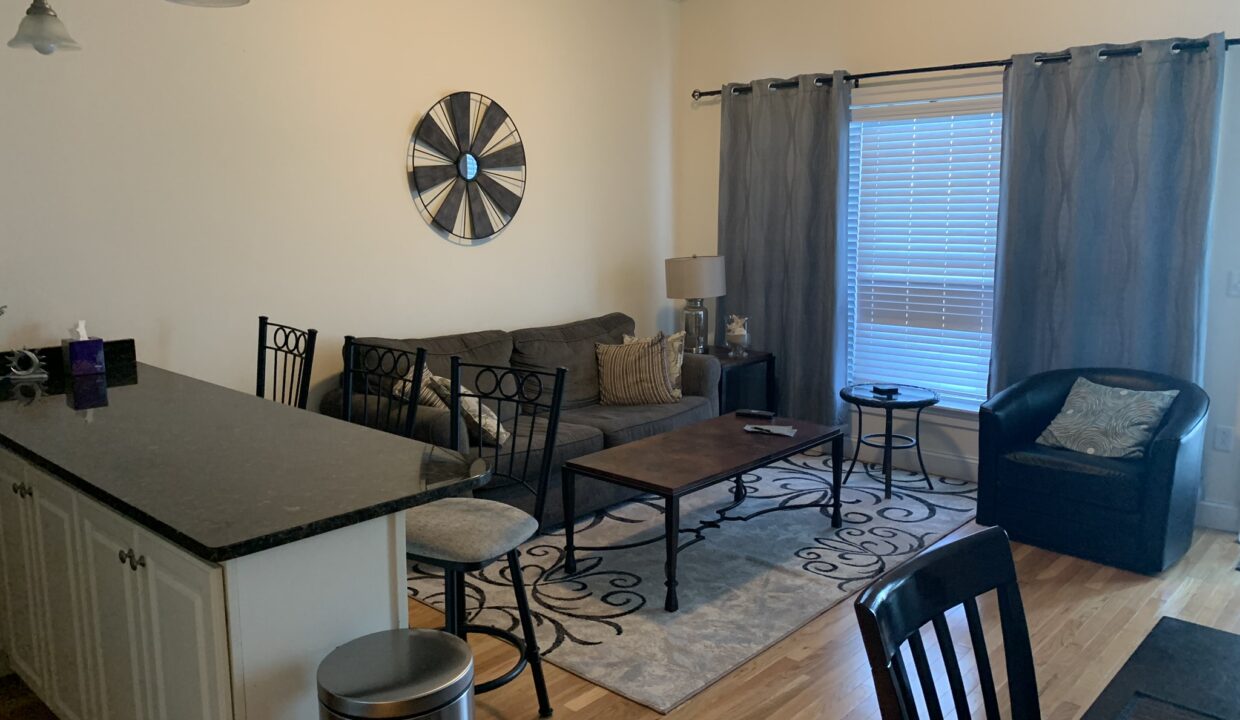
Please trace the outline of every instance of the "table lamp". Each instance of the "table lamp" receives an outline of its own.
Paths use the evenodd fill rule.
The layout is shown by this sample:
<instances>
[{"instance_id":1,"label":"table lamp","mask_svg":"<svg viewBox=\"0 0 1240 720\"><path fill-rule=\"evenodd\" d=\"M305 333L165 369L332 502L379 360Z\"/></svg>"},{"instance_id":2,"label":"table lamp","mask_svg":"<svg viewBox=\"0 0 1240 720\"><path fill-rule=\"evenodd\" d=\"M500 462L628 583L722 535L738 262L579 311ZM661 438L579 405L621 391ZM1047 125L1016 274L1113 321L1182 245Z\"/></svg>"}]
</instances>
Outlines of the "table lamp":
<instances>
[{"instance_id":1,"label":"table lamp","mask_svg":"<svg viewBox=\"0 0 1240 720\"><path fill-rule=\"evenodd\" d=\"M708 312L702 300L723 296L725 292L725 269L723 256L695 256L690 257L674 258L665 260L667 295L668 299L686 299L684 311L685 347L686 352L705 353L708 331Z\"/></svg>"}]
</instances>

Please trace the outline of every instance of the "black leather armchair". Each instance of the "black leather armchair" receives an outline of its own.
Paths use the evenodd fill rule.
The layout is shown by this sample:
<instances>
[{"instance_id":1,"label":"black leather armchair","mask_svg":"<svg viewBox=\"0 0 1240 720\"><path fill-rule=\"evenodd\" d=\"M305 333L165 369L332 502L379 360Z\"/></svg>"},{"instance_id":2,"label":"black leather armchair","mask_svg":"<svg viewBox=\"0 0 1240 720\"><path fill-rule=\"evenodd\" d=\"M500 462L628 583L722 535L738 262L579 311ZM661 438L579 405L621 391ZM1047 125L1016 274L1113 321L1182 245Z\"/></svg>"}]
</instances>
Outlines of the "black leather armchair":
<instances>
[{"instance_id":1,"label":"black leather armchair","mask_svg":"<svg viewBox=\"0 0 1240 720\"><path fill-rule=\"evenodd\" d=\"M1114 368L1092 368L1049 371L1025 378L995 395L980 407L978 522L1002 526L1012 539L1124 569L1156 575L1176 562L1191 544L1202 469L1203 442L1209 399L1205 391L1194 383L1151 372ZM1037 437L1058 413L1078 376L1099 384L1141 390L1180 390L1150 442L1144 459L1103 458L1034 444Z\"/></svg>"}]
</instances>

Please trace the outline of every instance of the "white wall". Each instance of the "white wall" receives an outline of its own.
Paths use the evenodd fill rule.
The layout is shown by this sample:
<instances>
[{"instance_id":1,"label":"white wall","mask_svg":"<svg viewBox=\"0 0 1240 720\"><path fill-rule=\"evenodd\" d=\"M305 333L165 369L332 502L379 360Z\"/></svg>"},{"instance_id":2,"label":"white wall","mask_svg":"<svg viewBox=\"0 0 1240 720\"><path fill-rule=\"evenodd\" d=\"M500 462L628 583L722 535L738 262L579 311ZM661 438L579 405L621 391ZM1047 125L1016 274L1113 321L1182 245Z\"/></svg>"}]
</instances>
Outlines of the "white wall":
<instances>
[{"instance_id":1,"label":"white wall","mask_svg":"<svg viewBox=\"0 0 1240 720\"><path fill-rule=\"evenodd\" d=\"M967 0L829 3L818 0L683 0L675 74L675 233L677 254L712 253L716 250L719 125L718 101L692 103L688 95L694 88L717 89L722 83L840 69L861 72L1002 58L1018 52L1055 51L1074 45L1177 36L1198 36L1219 30L1240 36L1240 4L1232 0L1193 0L1177 3L1149 0L1044 0L1034 3ZM1240 357L1240 331L1235 322L1240 300L1223 295L1228 270L1240 271L1240 206L1230 200L1240 196L1240 53L1232 51L1229 62L1214 239L1210 275L1212 284L1205 386L1213 399L1208 445L1215 428L1240 426L1240 385L1235 358ZM1240 527L1240 456L1206 449L1205 491L1198 518L1200 523L1233 530ZM923 427L930 471L967 476L976 475L976 426L954 417ZM916 460L910 453L896 453L903 467ZM874 421L866 430L882 428Z\"/></svg>"},{"instance_id":2,"label":"white wall","mask_svg":"<svg viewBox=\"0 0 1240 720\"><path fill-rule=\"evenodd\" d=\"M59 0L53 4L84 50L45 57L0 47L0 303L11 307L0 323L0 347L56 343L76 319L86 318L94 335L137 338L140 360L241 389L252 389L257 314L321 331L316 379L339 369L339 344L344 333L405 337L566 321L615 310L629 312L646 331L672 316L662 293L662 260L671 250L671 86L677 7L667 0L410 1L258 0L237 9L199 9L156 0ZM442 96L458 90L482 91L502 104L517 122L528 152L528 187L520 213L504 233L483 247L463 248L438 237L422 220L406 186L405 161L409 136L420 115ZM15 30L27 3L3 3L0 32Z\"/></svg>"}]
</instances>

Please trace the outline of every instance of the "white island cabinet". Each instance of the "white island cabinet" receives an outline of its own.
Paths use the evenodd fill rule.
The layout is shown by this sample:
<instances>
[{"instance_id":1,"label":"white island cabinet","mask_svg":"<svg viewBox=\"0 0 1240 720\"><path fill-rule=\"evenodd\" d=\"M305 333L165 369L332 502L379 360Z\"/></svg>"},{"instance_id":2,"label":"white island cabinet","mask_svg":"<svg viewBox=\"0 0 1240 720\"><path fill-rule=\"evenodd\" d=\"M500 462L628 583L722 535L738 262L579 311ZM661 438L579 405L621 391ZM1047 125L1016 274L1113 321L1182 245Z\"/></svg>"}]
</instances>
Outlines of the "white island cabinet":
<instances>
[{"instance_id":1,"label":"white island cabinet","mask_svg":"<svg viewBox=\"0 0 1240 720\"><path fill-rule=\"evenodd\" d=\"M408 626L404 509L480 485L488 476L484 465L443 449L292 408L140 364L126 386L108 387L109 405L84 419L54 395L26 403L0 401L0 649L8 664L61 720L305 720L318 717L316 669L333 648L368 633Z\"/></svg>"},{"instance_id":2,"label":"white island cabinet","mask_svg":"<svg viewBox=\"0 0 1240 720\"><path fill-rule=\"evenodd\" d=\"M233 718L222 568L202 562L9 453L0 450L0 521L3 525L3 593L7 624L5 635L12 666L62 720L113 720L156 719L217 720Z\"/></svg>"}]
</instances>

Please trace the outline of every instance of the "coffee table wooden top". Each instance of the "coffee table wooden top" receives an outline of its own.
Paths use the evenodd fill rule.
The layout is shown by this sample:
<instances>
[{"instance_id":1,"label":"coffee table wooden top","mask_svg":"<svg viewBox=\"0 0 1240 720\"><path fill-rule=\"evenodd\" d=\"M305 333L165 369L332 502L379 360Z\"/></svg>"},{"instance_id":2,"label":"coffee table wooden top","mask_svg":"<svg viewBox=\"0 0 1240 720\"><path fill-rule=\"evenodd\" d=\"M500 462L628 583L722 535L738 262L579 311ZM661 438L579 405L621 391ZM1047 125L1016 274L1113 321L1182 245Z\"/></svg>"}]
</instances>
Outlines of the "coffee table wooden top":
<instances>
[{"instance_id":1,"label":"coffee table wooden top","mask_svg":"<svg viewBox=\"0 0 1240 720\"><path fill-rule=\"evenodd\" d=\"M843 433L842 428L785 418L769 420L739 417L729 414L566 461L564 467L573 472L664 496L678 496L765 465L832 440ZM743 426L748 424L767 424L790 425L798 429L793 437L744 432Z\"/></svg>"}]
</instances>

